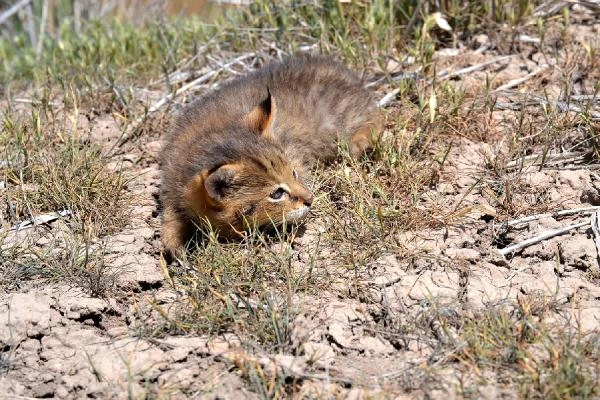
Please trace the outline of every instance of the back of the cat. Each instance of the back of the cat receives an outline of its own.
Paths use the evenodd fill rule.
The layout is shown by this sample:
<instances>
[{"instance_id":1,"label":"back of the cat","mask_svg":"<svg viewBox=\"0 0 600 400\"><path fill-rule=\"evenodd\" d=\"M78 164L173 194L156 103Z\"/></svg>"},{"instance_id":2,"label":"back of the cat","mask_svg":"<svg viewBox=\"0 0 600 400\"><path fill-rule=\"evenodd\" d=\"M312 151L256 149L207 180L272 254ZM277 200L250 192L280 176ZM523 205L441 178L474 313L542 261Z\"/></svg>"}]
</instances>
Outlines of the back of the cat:
<instances>
[{"instance_id":1,"label":"back of the cat","mask_svg":"<svg viewBox=\"0 0 600 400\"><path fill-rule=\"evenodd\" d=\"M268 88L278 108L273 126L273 133L292 158L300 156L304 164L312 165L316 161L329 161L337 155L336 135L349 142L350 150L356 155L371 145L371 134L377 134L381 128L380 116L373 93L363 87L363 83L357 75L342 65L327 58L306 56L288 59L280 63L273 63L256 73Z\"/></svg>"}]
</instances>

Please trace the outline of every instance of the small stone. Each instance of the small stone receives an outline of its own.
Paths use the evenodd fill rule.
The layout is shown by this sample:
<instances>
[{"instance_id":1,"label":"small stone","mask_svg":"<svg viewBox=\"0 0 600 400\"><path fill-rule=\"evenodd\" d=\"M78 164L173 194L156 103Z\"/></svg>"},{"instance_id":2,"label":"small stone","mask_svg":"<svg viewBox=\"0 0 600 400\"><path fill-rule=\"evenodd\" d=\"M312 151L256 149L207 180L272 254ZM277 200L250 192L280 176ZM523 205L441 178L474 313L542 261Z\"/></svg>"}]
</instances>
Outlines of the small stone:
<instances>
[{"instance_id":1,"label":"small stone","mask_svg":"<svg viewBox=\"0 0 600 400\"><path fill-rule=\"evenodd\" d=\"M583 169L581 170L572 170L558 171L558 183L565 184L576 190L581 189L585 189L590 187L590 178L589 174L590 173Z\"/></svg>"},{"instance_id":2,"label":"small stone","mask_svg":"<svg viewBox=\"0 0 600 400\"><path fill-rule=\"evenodd\" d=\"M452 259L462 259L472 261L479 260L481 257L480 253L476 250L467 248L449 248L445 250L445 254Z\"/></svg>"},{"instance_id":3,"label":"small stone","mask_svg":"<svg viewBox=\"0 0 600 400\"><path fill-rule=\"evenodd\" d=\"M17 338L21 340L26 337L32 337L48 333L50 326L50 318L53 312L50 307L51 302L49 297L35 292L19 293L11 295L8 305L0 305L0 342L8 343Z\"/></svg>"},{"instance_id":4,"label":"small stone","mask_svg":"<svg viewBox=\"0 0 600 400\"><path fill-rule=\"evenodd\" d=\"M179 347L187 349L188 353L192 351L196 353L206 354L206 352L208 349L208 339L204 337L181 337L167 337L162 340L165 343L174 347Z\"/></svg>"},{"instance_id":5,"label":"small stone","mask_svg":"<svg viewBox=\"0 0 600 400\"><path fill-rule=\"evenodd\" d=\"M45 398L54 397L55 393L53 385L52 385L48 383L42 383L31 388L31 393L33 397L40 398Z\"/></svg>"},{"instance_id":6,"label":"small stone","mask_svg":"<svg viewBox=\"0 0 600 400\"><path fill-rule=\"evenodd\" d=\"M589 204L593 206L597 206L600 205L600 193L597 188L593 188L589 189L584 189L580 197L580 202Z\"/></svg>"},{"instance_id":7,"label":"small stone","mask_svg":"<svg viewBox=\"0 0 600 400\"><path fill-rule=\"evenodd\" d=\"M107 334L112 337L114 338L118 338L124 336L129 332L129 328L126 326L116 326L107 330Z\"/></svg>"},{"instance_id":8,"label":"small stone","mask_svg":"<svg viewBox=\"0 0 600 400\"><path fill-rule=\"evenodd\" d=\"M595 307L593 308L584 308L578 311L577 319L578 319L582 333L586 333L591 332L597 329L600 323L600 307Z\"/></svg>"},{"instance_id":9,"label":"small stone","mask_svg":"<svg viewBox=\"0 0 600 400\"><path fill-rule=\"evenodd\" d=\"M560 245L561 257L564 262L565 267L565 271L569 271L575 268L582 270L586 270L590 268L591 265L597 263L597 250L594 241L581 235L578 235L562 241Z\"/></svg>"},{"instance_id":10,"label":"small stone","mask_svg":"<svg viewBox=\"0 0 600 400\"><path fill-rule=\"evenodd\" d=\"M455 194L456 192L456 190L452 184L448 183L439 183L437 186L437 191L442 194Z\"/></svg>"},{"instance_id":11,"label":"small stone","mask_svg":"<svg viewBox=\"0 0 600 400\"><path fill-rule=\"evenodd\" d=\"M328 333L331 337L333 339L334 343L342 347L347 348L352 348L352 335L348 330L344 329L343 325L339 323L333 323L328 326Z\"/></svg>"},{"instance_id":12,"label":"small stone","mask_svg":"<svg viewBox=\"0 0 600 400\"><path fill-rule=\"evenodd\" d=\"M149 227L144 227L146 228L139 228L135 230L135 234L139 237L147 240L153 238L155 231L154 229Z\"/></svg>"},{"instance_id":13,"label":"small stone","mask_svg":"<svg viewBox=\"0 0 600 400\"><path fill-rule=\"evenodd\" d=\"M488 256L487 260L491 263L497 266L508 267L509 265L508 261L505 256L503 256L500 252L496 250L492 250Z\"/></svg>"},{"instance_id":14,"label":"small stone","mask_svg":"<svg viewBox=\"0 0 600 400\"><path fill-rule=\"evenodd\" d=\"M186 360L189 354L190 350L189 348L182 347L178 347L168 352L168 355L170 359L174 362L181 362Z\"/></svg>"},{"instance_id":15,"label":"small stone","mask_svg":"<svg viewBox=\"0 0 600 400\"><path fill-rule=\"evenodd\" d=\"M121 157L121 159L125 161L129 161L130 163L135 164L139 159L140 158L138 154L129 153L127 154L123 154Z\"/></svg>"},{"instance_id":16,"label":"small stone","mask_svg":"<svg viewBox=\"0 0 600 400\"><path fill-rule=\"evenodd\" d=\"M115 261L113 267L116 268L122 268L123 272L119 277L118 281L123 284L135 283L144 285L145 286L155 287L160 285L164 278L161 270L158 266L155 259L149 255L143 253L141 254L130 254L124 255Z\"/></svg>"},{"instance_id":17,"label":"small stone","mask_svg":"<svg viewBox=\"0 0 600 400\"><path fill-rule=\"evenodd\" d=\"M301 349L302 354L306 356L309 362L314 363L317 367L322 368L334 362L335 354L335 350L329 345L324 343L309 342L302 344Z\"/></svg>"},{"instance_id":18,"label":"small stone","mask_svg":"<svg viewBox=\"0 0 600 400\"><path fill-rule=\"evenodd\" d=\"M135 237L134 233L130 232L128 233L124 233L117 235L115 235L112 239L114 243L130 244L134 242L135 241Z\"/></svg>"},{"instance_id":19,"label":"small stone","mask_svg":"<svg viewBox=\"0 0 600 400\"><path fill-rule=\"evenodd\" d=\"M357 347L368 352L372 354L390 354L394 353L394 348L388 343L376 337L368 336L362 336L358 341Z\"/></svg>"},{"instance_id":20,"label":"small stone","mask_svg":"<svg viewBox=\"0 0 600 400\"><path fill-rule=\"evenodd\" d=\"M54 393L56 397L56 398L63 399L69 397L69 392L67 388L61 385L60 385L58 386L57 386L55 391Z\"/></svg>"},{"instance_id":21,"label":"small stone","mask_svg":"<svg viewBox=\"0 0 600 400\"><path fill-rule=\"evenodd\" d=\"M178 387L176 386L185 387L190 386L194 380L196 375L192 369L188 368L176 369L167 370L164 374L159 375L158 380L159 385L163 386L172 387Z\"/></svg>"},{"instance_id":22,"label":"small stone","mask_svg":"<svg viewBox=\"0 0 600 400\"><path fill-rule=\"evenodd\" d=\"M297 357L290 355L279 354L274 357L277 365L282 367L297 374L302 374L306 369L306 359L303 357Z\"/></svg>"},{"instance_id":23,"label":"small stone","mask_svg":"<svg viewBox=\"0 0 600 400\"><path fill-rule=\"evenodd\" d=\"M174 302L182 296L181 294L174 290L159 290L154 296L154 301L158 304L170 304Z\"/></svg>"},{"instance_id":24,"label":"small stone","mask_svg":"<svg viewBox=\"0 0 600 400\"><path fill-rule=\"evenodd\" d=\"M476 34L473 38L474 43L479 47L490 43L490 41L488 35L484 34L478 34L477 36Z\"/></svg>"},{"instance_id":25,"label":"small stone","mask_svg":"<svg viewBox=\"0 0 600 400\"><path fill-rule=\"evenodd\" d=\"M456 48L445 48L439 50L435 52L436 56L445 57L454 57L460 54L460 50Z\"/></svg>"},{"instance_id":26,"label":"small stone","mask_svg":"<svg viewBox=\"0 0 600 400\"><path fill-rule=\"evenodd\" d=\"M223 354L231 350L231 348L230 344L226 341L219 339L214 339L216 340L212 340L207 344L209 350L212 355L218 355Z\"/></svg>"},{"instance_id":27,"label":"small stone","mask_svg":"<svg viewBox=\"0 0 600 400\"><path fill-rule=\"evenodd\" d=\"M402 64L397 62L396 60L391 59L387 61L386 67L386 71L389 73L393 73L401 71L403 67L402 68Z\"/></svg>"},{"instance_id":28,"label":"small stone","mask_svg":"<svg viewBox=\"0 0 600 400\"><path fill-rule=\"evenodd\" d=\"M34 353L32 352L36 352L41 349L41 344L39 340L35 339L30 339L21 343L19 347L22 351Z\"/></svg>"},{"instance_id":29,"label":"small stone","mask_svg":"<svg viewBox=\"0 0 600 400\"><path fill-rule=\"evenodd\" d=\"M547 56L540 52L533 54L531 57L532 60L539 65L548 63L547 62Z\"/></svg>"}]
</instances>

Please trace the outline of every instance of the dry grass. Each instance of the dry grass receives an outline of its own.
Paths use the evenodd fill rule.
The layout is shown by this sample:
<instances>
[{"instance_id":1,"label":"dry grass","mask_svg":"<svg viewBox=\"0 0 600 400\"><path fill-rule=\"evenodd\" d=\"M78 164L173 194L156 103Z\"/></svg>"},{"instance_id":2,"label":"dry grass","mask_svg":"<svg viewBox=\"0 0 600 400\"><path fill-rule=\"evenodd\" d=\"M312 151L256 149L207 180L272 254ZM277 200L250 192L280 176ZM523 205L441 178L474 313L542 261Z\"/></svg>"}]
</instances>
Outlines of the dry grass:
<instances>
[{"instance_id":1,"label":"dry grass","mask_svg":"<svg viewBox=\"0 0 600 400\"><path fill-rule=\"evenodd\" d=\"M253 233L241 242L229 243L221 243L212 235L204 242L199 244L189 258L183 261L183 270L174 269L171 277L176 287L186 293L188 302L182 306L174 320L170 321L175 329L184 331L209 332L215 334L226 332L234 332L245 338L250 342L261 343L275 350L284 349L289 341L289 324L293 316L293 296L295 292L309 286L311 278L305 275L296 273L292 266L293 252L291 248L294 232L281 235L277 241L261 233Z\"/></svg>"},{"instance_id":2,"label":"dry grass","mask_svg":"<svg viewBox=\"0 0 600 400\"><path fill-rule=\"evenodd\" d=\"M598 395L598 387L596 381L599 371L597 362L600 357L597 334L583 335L568 323L553 323L545 321L548 315L559 310L552 299L523 297L513 310L495 309L459 321L460 335L456 342L458 349L451 358L467 371L486 381L486 375L505 382L512 382L519 387L520 395L525 398L550 398L554 399L573 398L592 398Z\"/></svg>"},{"instance_id":3,"label":"dry grass","mask_svg":"<svg viewBox=\"0 0 600 400\"><path fill-rule=\"evenodd\" d=\"M78 123L78 112L77 108L60 111L48 104L36 102L30 105L29 113L22 109L9 109L3 116L2 133L0 137L3 164L0 174L0 179L5 187L0 195L0 201L4 206L0 218L2 229L2 275L8 287L13 287L36 276L63 282L82 289L92 296L105 296L114 283L114 274L103 263L100 249L103 237L121 230L128 222L133 199L127 188L128 180L124 172L108 169L106 158L98 146L87 142L84 133ZM66 217L53 225L41 225L39 229L21 228L25 222L66 210ZM27 234L35 231L33 237Z\"/></svg>"}]
</instances>

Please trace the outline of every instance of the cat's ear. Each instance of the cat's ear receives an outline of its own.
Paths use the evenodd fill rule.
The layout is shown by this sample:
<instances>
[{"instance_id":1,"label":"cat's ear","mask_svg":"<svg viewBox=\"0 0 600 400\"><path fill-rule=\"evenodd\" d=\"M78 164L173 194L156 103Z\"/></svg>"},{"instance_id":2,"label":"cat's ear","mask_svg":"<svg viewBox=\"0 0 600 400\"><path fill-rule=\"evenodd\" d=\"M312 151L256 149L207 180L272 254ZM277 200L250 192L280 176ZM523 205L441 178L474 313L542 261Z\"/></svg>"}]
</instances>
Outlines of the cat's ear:
<instances>
[{"instance_id":1,"label":"cat's ear","mask_svg":"<svg viewBox=\"0 0 600 400\"><path fill-rule=\"evenodd\" d=\"M219 201L224 200L235 188L235 184L237 172L235 165L226 164L211 172L206 173L203 180L206 193L210 199Z\"/></svg>"},{"instance_id":2,"label":"cat's ear","mask_svg":"<svg viewBox=\"0 0 600 400\"><path fill-rule=\"evenodd\" d=\"M184 189L183 196L188 206L195 211L198 216L204 216L208 208L221 205L227 198L231 194L237 189L237 178L239 167L235 164L225 164L213 170L206 170L199 172L188 181Z\"/></svg>"},{"instance_id":3,"label":"cat's ear","mask_svg":"<svg viewBox=\"0 0 600 400\"><path fill-rule=\"evenodd\" d=\"M250 129L259 133L263 136L272 136L272 128L276 117L277 109L276 103L274 98L268 90L268 97L250 111L245 117L245 122Z\"/></svg>"}]
</instances>

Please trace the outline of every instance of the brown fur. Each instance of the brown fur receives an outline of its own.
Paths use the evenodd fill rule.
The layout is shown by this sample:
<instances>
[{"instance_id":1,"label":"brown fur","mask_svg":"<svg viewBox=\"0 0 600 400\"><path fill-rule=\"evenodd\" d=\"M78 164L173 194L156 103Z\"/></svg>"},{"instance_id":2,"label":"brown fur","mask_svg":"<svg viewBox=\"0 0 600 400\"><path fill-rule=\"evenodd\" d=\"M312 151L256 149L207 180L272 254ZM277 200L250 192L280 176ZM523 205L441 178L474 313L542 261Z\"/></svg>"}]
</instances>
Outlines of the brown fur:
<instances>
[{"instance_id":1,"label":"brown fur","mask_svg":"<svg viewBox=\"0 0 600 400\"><path fill-rule=\"evenodd\" d=\"M336 157L338 140L347 141L353 154L359 154L371 146L382 126L373 94L364 88L360 79L345 67L324 57L300 56L271 63L243 77L228 81L223 86L186 107L176 119L166 141L161 160L163 173L161 199L164 205L162 238L166 249L176 253L189 238L198 224L209 224L224 237L234 237L249 226L258 226L302 218L312 203L313 197L296 173L312 166L317 162L329 162Z\"/></svg>"}]
</instances>

